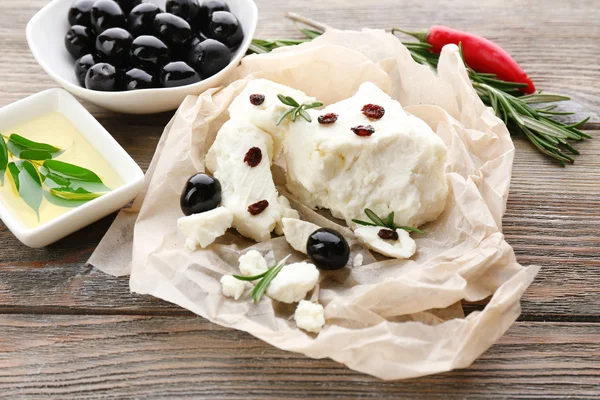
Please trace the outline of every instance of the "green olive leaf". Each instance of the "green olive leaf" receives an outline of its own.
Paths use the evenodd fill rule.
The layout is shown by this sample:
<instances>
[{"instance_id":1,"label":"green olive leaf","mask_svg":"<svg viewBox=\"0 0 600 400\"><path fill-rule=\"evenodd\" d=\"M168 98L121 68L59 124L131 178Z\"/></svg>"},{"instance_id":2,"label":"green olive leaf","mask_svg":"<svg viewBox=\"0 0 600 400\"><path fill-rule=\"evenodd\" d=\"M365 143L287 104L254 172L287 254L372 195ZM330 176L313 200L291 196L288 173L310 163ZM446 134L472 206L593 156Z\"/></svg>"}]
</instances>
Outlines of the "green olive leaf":
<instances>
[{"instance_id":1,"label":"green olive leaf","mask_svg":"<svg viewBox=\"0 0 600 400\"><path fill-rule=\"evenodd\" d=\"M8 164L8 151L4 137L0 135L0 185L4 185L4 180L5 172L7 168Z\"/></svg>"},{"instance_id":2,"label":"green olive leaf","mask_svg":"<svg viewBox=\"0 0 600 400\"><path fill-rule=\"evenodd\" d=\"M76 190L80 188L84 189L88 192L105 192L111 190L103 182L99 176L92 171L88 169L71 164L56 160L45 160L40 171L46 183L49 187L69 187Z\"/></svg>"},{"instance_id":3,"label":"green olive leaf","mask_svg":"<svg viewBox=\"0 0 600 400\"><path fill-rule=\"evenodd\" d=\"M17 134L11 134L7 143L8 149L13 155L21 159L36 160L45 160L50 159L62 154L63 150L57 147L48 144L32 141Z\"/></svg>"},{"instance_id":4,"label":"green olive leaf","mask_svg":"<svg viewBox=\"0 0 600 400\"><path fill-rule=\"evenodd\" d=\"M64 200L71 201L89 201L97 198L103 195L105 193L93 193L86 190L82 188L74 189L67 187L62 187L60 188L52 188L49 190L52 195Z\"/></svg>"},{"instance_id":5,"label":"green olive leaf","mask_svg":"<svg viewBox=\"0 0 600 400\"><path fill-rule=\"evenodd\" d=\"M39 174L35 166L29 161L18 161L14 164L18 171L17 178L15 181L19 195L36 213L39 220L39 210L43 197L42 182ZM14 168L11 168L11 172L14 180L14 174L13 172Z\"/></svg>"}]
</instances>

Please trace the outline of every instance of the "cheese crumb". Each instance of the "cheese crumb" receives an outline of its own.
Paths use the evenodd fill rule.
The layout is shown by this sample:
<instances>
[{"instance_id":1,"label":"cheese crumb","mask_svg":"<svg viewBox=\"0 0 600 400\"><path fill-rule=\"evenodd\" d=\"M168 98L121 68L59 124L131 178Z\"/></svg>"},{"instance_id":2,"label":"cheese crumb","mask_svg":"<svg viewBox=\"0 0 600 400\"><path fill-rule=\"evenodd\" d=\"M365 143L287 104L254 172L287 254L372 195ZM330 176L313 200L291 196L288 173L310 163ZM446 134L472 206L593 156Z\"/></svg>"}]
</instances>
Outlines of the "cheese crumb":
<instances>
[{"instance_id":1,"label":"cheese crumb","mask_svg":"<svg viewBox=\"0 0 600 400\"><path fill-rule=\"evenodd\" d=\"M304 262L285 265L281 270L277 276L273 279L268 288L266 294L273 299L277 300L284 303L293 303L304 299L309 291L315 287L319 279L319 272L315 265Z\"/></svg>"},{"instance_id":2,"label":"cheese crumb","mask_svg":"<svg viewBox=\"0 0 600 400\"><path fill-rule=\"evenodd\" d=\"M299 214L296 210L292 208L288 199L284 196L279 196L278 202L283 208L282 218L298 219L300 218ZM284 234L282 220L281 220L276 223L275 233L280 236Z\"/></svg>"},{"instance_id":3,"label":"cheese crumb","mask_svg":"<svg viewBox=\"0 0 600 400\"><path fill-rule=\"evenodd\" d=\"M187 236L185 244L188 249L192 251L196 250L198 246L205 248L214 242L216 238L221 236L232 226L233 218L233 214L227 209L223 207L218 207L212 210L179 218L177 222L178 230Z\"/></svg>"},{"instance_id":4,"label":"cheese crumb","mask_svg":"<svg viewBox=\"0 0 600 400\"><path fill-rule=\"evenodd\" d=\"M231 297L237 300L242 296L247 289L252 288L252 285L247 282L243 281L237 279L231 275L226 275L221 278L220 283L221 281L223 295L227 297Z\"/></svg>"},{"instance_id":5,"label":"cheese crumb","mask_svg":"<svg viewBox=\"0 0 600 400\"><path fill-rule=\"evenodd\" d=\"M286 240L295 250L305 254L307 254L307 243L310 235L320 228L318 225L298 219L283 218L282 221L283 233L285 236Z\"/></svg>"},{"instance_id":6,"label":"cheese crumb","mask_svg":"<svg viewBox=\"0 0 600 400\"><path fill-rule=\"evenodd\" d=\"M325 324L324 310L322 305L303 300L298 303L294 316L296 324L299 328L309 332L318 333Z\"/></svg>"},{"instance_id":7,"label":"cheese crumb","mask_svg":"<svg viewBox=\"0 0 600 400\"><path fill-rule=\"evenodd\" d=\"M255 250L251 250L239 257L239 268L242 275L247 276L255 276L266 272L268 268L267 263L263 256L259 252Z\"/></svg>"},{"instance_id":8,"label":"cheese crumb","mask_svg":"<svg viewBox=\"0 0 600 400\"><path fill-rule=\"evenodd\" d=\"M353 262L353 267L357 268L363 265L364 259L362 254L358 254L354 257Z\"/></svg>"},{"instance_id":9,"label":"cheese crumb","mask_svg":"<svg viewBox=\"0 0 600 400\"><path fill-rule=\"evenodd\" d=\"M385 228L379 227L364 226L357 229L354 232L358 239L370 249L389 257L401 259L406 259L411 257L416 251L416 243L410 236L408 232L402 229L397 229L398 240L386 240L382 239L378 236L378 232Z\"/></svg>"}]
</instances>

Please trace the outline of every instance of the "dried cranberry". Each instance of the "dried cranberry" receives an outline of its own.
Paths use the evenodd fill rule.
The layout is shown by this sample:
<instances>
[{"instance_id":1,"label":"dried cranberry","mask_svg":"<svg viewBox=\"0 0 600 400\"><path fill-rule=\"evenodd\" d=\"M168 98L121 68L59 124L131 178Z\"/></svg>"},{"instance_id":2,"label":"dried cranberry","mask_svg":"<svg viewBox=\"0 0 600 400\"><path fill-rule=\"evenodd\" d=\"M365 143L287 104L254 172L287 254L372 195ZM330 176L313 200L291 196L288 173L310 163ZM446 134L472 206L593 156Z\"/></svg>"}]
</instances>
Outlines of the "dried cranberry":
<instances>
[{"instance_id":1,"label":"dried cranberry","mask_svg":"<svg viewBox=\"0 0 600 400\"><path fill-rule=\"evenodd\" d=\"M381 106L373 104L367 104L363 106L362 111L363 114L370 119L378 120L382 118L383 117L385 113L385 109Z\"/></svg>"},{"instance_id":2,"label":"dried cranberry","mask_svg":"<svg viewBox=\"0 0 600 400\"><path fill-rule=\"evenodd\" d=\"M244 162L245 162L251 167L255 167L260 164L260 163L262 159L262 152L260 148L256 147L253 147L249 149L244 158Z\"/></svg>"},{"instance_id":3,"label":"dried cranberry","mask_svg":"<svg viewBox=\"0 0 600 400\"><path fill-rule=\"evenodd\" d=\"M250 97L250 103L256 106L260 105L264 102L265 98L265 96L261 94L251 94Z\"/></svg>"},{"instance_id":4,"label":"dried cranberry","mask_svg":"<svg viewBox=\"0 0 600 400\"><path fill-rule=\"evenodd\" d=\"M375 132L375 128L371 125L361 125L351 128L351 130L357 135L362 137L366 137L370 136Z\"/></svg>"},{"instance_id":5,"label":"dried cranberry","mask_svg":"<svg viewBox=\"0 0 600 400\"><path fill-rule=\"evenodd\" d=\"M397 232L389 229L382 229L378 232L378 236L382 239L387 240L398 240L399 236Z\"/></svg>"},{"instance_id":6,"label":"dried cranberry","mask_svg":"<svg viewBox=\"0 0 600 400\"><path fill-rule=\"evenodd\" d=\"M248 207L248 212L253 215L257 215L264 211L269 205L269 202L266 200L262 200L255 203L253 204Z\"/></svg>"},{"instance_id":7,"label":"dried cranberry","mask_svg":"<svg viewBox=\"0 0 600 400\"><path fill-rule=\"evenodd\" d=\"M338 114L334 113L328 113L318 117L318 122L321 124L331 124L337 121L338 117Z\"/></svg>"}]
</instances>

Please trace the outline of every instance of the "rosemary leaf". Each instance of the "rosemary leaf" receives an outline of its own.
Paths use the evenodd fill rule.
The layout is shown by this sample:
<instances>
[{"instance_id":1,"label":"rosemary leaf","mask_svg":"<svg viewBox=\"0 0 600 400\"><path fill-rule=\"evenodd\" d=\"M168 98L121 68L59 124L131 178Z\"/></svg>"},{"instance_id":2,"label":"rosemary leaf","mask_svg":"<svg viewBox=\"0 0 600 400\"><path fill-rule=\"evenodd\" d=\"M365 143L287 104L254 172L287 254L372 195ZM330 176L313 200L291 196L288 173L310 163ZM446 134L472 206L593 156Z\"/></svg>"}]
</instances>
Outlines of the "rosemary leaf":
<instances>
[{"instance_id":1,"label":"rosemary leaf","mask_svg":"<svg viewBox=\"0 0 600 400\"><path fill-rule=\"evenodd\" d=\"M368 218L376 224L376 226L380 226L385 227L386 225L386 223L370 209L366 208L364 211Z\"/></svg>"},{"instance_id":2,"label":"rosemary leaf","mask_svg":"<svg viewBox=\"0 0 600 400\"><path fill-rule=\"evenodd\" d=\"M291 255L288 255L283 259L274 267L268 270L263 277L255 287L252 292L252 297L255 303L259 302L266 291L271 282L279 273L283 268Z\"/></svg>"}]
</instances>

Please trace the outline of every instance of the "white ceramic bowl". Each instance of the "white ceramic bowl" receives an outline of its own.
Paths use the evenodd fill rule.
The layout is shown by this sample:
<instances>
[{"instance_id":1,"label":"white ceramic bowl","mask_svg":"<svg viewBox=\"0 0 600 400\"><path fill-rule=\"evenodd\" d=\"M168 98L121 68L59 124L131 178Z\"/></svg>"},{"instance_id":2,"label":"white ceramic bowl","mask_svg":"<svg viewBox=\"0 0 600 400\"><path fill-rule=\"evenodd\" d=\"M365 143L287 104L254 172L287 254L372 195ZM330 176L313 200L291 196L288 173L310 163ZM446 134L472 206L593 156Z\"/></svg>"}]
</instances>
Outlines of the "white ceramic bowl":
<instances>
[{"instance_id":1,"label":"white ceramic bowl","mask_svg":"<svg viewBox=\"0 0 600 400\"><path fill-rule=\"evenodd\" d=\"M64 47L64 37L69 28L67 17L67 12L74 0L53 0L35 15L27 25L26 33L29 46L34 57L44 70L59 84L67 90L77 96L104 108L121 113L138 114L146 114L162 112L172 110L178 107L187 95L197 95L212 87L219 86L231 73L245 54L250 44L256 28L258 17L258 10L253 0L226 0L232 12L239 20L244 31L245 39L233 55L232 60L228 66L217 74L196 84L174 88L152 89L124 92L108 92L94 91L81 87L75 76L73 58ZM164 9L166 0L144 0L156 4Z\"/></svg>"},{"instance_id":2,"label":"white ceramic bowl","mask_svg":"<svg viewBox=\"0 0 600 400\"><path fill-rule=\"evenodd\" d=\"M0 109L0 132L50 112L58 112L64 115L99 153L116 171L124 183L122 186L98 198L72 209L64 214L35 228L28 227L21 223L2 203L0 198L0 218L16 237L27 246L36 248L48 245L118 210L128 204L137 194L143 185L144 175L139 166L103 127L74 97L64 90L60 89L51 89L16 102Z\"/></svg>"}]
</instances>

